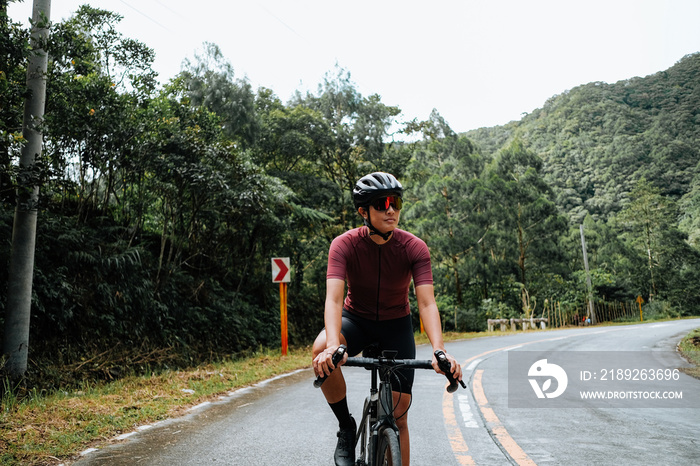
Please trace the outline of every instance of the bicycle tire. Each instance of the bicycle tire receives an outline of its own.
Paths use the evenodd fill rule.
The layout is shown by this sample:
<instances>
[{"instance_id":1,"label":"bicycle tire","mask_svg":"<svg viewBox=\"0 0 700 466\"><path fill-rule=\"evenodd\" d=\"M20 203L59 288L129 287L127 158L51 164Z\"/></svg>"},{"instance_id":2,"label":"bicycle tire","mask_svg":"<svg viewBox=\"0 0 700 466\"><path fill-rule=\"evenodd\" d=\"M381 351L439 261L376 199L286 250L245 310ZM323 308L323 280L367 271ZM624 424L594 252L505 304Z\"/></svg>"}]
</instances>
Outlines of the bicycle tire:
<instances>
[{"instance_id":1,"label":"bicycle tire","mask_svg":"<svg viewBox=\"0 0 700 466\"><path fill-rule=\"evenodd\" d=\"M375 463L376 466L401 466L401 455L399 437L398 433L390 427L385 427L380 430L377 445L377 449Z\"/></svg>"}]
</instances>

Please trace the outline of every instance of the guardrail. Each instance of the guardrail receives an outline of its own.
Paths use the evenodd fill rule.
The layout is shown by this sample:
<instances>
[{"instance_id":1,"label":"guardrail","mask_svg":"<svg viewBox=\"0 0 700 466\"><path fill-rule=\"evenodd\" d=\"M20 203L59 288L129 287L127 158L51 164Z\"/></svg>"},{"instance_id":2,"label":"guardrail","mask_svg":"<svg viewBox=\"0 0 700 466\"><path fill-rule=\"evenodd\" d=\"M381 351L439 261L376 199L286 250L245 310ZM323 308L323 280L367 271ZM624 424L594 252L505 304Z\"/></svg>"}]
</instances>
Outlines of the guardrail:
<instances>
[{"instance_id":1,"label":"guardrail","mask_svg":"<svg viewBox=\"0 0 700 466\"><path fill-rule=\"evenodd\" d=\"M550 320L547 318L533 318L526 319L517 319L513 318L509 319L488 319L487 322L489 331L494 331L496 325L499 325L501 331L506 331L509 324L512 331L517 331L517 326L520 325L523 331L529 329L527 328L537 329L538 325L542 330L546 329L546 325Z\"/></svg>"}]
</instances>

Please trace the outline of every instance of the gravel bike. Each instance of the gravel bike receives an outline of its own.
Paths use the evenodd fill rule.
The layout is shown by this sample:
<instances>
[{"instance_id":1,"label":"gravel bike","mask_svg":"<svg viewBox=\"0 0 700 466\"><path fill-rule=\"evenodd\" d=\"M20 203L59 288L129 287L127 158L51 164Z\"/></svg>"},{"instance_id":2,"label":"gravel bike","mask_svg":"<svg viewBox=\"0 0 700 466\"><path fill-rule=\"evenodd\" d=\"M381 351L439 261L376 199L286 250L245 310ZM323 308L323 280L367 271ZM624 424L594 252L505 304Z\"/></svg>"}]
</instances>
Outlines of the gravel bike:
<instances>
[{"instance_id":1,"label":"gravel bike","mask_svg":"<svg viewBox=\"0 0 700 466\"><path fill-rule=\"evenodd\" d=\"M391 380L399 375L394 373L401 368L424 369L433 369L430 360L403 359L395 359L396 351L384 350L379 356L375 346L363 352L363 357L349 357L343 366L363 367L371 371L370 395L365 400L362 416L355 439L361 448L355 463L356 466L401 466L401 456L398 430L393 413L395 407L393 403ZM444 352L438 349L435 354L439 366L450 382L446 389L450 393L457 391L459 384L466 389L464 382L455 380L450 371L450 364ZM332 360L335 367L344 358L346 346L342 344L334 354ZM317 376L313 386L320 387L325 379Z\"/></svg>"}]
</instances>

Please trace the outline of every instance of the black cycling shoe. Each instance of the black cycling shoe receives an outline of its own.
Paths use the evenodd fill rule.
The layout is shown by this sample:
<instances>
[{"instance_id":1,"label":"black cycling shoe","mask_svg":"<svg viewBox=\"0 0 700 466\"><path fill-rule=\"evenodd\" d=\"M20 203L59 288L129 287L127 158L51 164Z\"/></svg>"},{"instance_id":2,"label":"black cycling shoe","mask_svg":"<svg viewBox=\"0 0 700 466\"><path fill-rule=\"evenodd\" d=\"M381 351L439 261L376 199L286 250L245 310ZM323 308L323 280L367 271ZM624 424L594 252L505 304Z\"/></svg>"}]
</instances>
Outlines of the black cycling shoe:
<instances>
[{"instance_id":1,"label":"black cycling shoe","mask_svg":"<svg viewBox=\"0 0 700 466\"><path fill-rule=\"evenodd\" d=\"M348 428L342 428L337 432L338 440L334 457L336 466L355 466L355 442L356 424L355 420L351 416L352 422L352 426Z\"/></svg>"}]
</instances>

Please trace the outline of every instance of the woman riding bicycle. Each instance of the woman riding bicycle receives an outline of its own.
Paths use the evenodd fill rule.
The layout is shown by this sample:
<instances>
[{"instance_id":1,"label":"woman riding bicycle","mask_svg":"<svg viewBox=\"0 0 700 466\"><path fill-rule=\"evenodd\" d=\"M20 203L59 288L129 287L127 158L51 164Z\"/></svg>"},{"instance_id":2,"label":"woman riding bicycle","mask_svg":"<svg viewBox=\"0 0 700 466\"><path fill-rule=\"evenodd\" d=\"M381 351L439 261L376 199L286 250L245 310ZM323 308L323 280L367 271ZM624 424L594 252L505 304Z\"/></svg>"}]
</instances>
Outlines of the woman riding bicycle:
<instances>
[{"instance_id":1,"label":"woman riding bicycle","mask_svg":"<svg viewBox=\"0 0 700 466\"><path fill-rule=\"evenodd\" d=\"M364 220L364 226L348 231L334 239L330 248L328 261L326 298L324 316L325 329L318 335L313 347L313 367L317 376L329 376L321 388L326 399L339 422L338 442L335 453L336 465L355 465L355 422L348 410L345 381L340 370L333 371L332 355L341 343L347 346L347 354L354 356L373 343L378 343L381 349L398 350L397 358L414 359L416 351L408 297L410 283L413 279L420 316L434 351L444 349L440 318L434 295L430 255L426 244L414 235L397 228L402 206L403 187L392 174L375 172L361 178L352 190L355 207ZM413 380L413 369L403 369L392 385L396 421L399 431L403 466L409 465L410 452L407 412L410 405ZM452 356L447 355L453 376L459 381L462 377L461 368ZM442 373L433 357L432 364L437 373ZM347 280L348 291L344 293Z\"/></svg>"}]
</instances>

